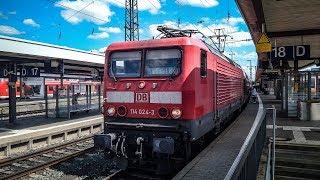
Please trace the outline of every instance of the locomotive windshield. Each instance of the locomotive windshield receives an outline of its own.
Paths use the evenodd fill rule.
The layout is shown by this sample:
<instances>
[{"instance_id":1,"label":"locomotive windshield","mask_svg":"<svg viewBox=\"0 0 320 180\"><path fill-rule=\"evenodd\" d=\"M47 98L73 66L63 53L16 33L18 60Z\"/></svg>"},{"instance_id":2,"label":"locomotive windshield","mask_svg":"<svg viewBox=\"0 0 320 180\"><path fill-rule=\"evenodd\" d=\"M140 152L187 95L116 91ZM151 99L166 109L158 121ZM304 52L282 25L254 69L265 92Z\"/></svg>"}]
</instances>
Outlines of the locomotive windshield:
<instances>
[{"instance_id":1,"label":"locomotive windshield","mask_svg":"<svg viewBox=\"0 0 320 180\"><path fill-rule=\"evenodd\" d=\"M160 50L145 50L145 58L142 58L142 51L120 52L115 52L111 54L110 58L110 62L109 77L141 77L141 73L142 73L141 69L142 59L144 60L144 67L143 71L144 77L163 76L174 76L180 73L181 51L177 49L164 49Z\"/></svg>"},{"instance_id":2,"label":"locomotive windshield","mask_svg":"<svg viewBox=\"0 0 320 180\"><path fill-rule=\"evenodd\" d=\"M146 51L145 68L145 76L171 76L179 74L180 72L181 51L177 49L167 49L163 50L150 50Z\"/></svg>"},{"instance_id":3,"label":"locomotive windshield","mask_svg":"<svg viewBox=\"0 0 320 180\"><path fill-rule=\"evenodd\" d=\"M118 52L112 53L110 60L110 69L109 73L111 77L140 77L141 71L140 72L141 62L141 51L134 51L130 52Z\"/></svg>"}]
</instances>

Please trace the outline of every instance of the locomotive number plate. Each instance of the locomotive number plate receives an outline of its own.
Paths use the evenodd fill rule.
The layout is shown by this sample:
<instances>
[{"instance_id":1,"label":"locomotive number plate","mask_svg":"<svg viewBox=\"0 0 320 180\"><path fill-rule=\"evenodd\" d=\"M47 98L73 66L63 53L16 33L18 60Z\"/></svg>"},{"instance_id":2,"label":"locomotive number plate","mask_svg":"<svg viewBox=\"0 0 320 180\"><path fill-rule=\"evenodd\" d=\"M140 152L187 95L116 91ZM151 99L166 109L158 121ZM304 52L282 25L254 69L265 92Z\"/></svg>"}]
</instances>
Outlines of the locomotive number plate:
<instances>
[{"instance_id":1,"label":"locomotive number plate","mask_svg":"<svg viewBox=\"0 0 320 180\"><path fill-rule=\"evenodd\" d=\"M135 93L135 102L142 103L148 103L149 101L149 97L148 93Z\"/></svg>"},{"instance_id":2,"label":"locomotive number plate","mask_svg":"<svg viewBox=\"0 0 320 180\"><path fill-rule=\"evenodd\" d=\"M154 110L142 109L130 109L130 113L133 115L153 115L151 116L155 115L155 111Z\"/></svg>"}]
</instances>

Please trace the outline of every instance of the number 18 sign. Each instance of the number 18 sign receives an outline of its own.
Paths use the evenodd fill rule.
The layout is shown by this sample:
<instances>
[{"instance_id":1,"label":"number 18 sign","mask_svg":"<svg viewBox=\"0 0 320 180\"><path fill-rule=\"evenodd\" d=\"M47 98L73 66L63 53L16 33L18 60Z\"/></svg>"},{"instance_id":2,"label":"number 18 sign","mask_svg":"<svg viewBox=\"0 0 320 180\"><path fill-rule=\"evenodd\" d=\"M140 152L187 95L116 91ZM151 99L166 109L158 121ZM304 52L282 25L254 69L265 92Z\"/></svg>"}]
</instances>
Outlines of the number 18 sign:
<instances>
[{"instance_id":1,"label":"number 18 sign","mask_svg":"<svg viewBox=\"0 0 320 180\"><path fill-rule=\"evenodd\" d=\"M294 46L284 46L272 47L271 58L273 60L303 60L310 59L310 45L298 45Z\"/></svg>"}]
</instances>

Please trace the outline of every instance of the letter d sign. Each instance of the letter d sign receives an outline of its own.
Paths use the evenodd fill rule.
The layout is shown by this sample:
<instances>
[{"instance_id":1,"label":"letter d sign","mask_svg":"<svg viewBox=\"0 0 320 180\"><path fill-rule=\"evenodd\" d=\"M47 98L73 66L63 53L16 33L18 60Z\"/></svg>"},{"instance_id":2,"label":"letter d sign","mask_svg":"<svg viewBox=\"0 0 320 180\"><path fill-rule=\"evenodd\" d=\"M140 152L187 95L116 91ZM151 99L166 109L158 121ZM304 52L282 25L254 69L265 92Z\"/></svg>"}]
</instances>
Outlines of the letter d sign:
<instances>
[{"instance_id":1,"label":"letter d sign","mask_svg":"<svg viewBox=\"0 0 320 180\"><path fill-rule=\"evenodd\" d=\"M304 46L298 46L300 45L296 46L296 51L295 56L297 57L301 57L305 56L306 52L306 50Z\"/></svg>"}]
</instances>

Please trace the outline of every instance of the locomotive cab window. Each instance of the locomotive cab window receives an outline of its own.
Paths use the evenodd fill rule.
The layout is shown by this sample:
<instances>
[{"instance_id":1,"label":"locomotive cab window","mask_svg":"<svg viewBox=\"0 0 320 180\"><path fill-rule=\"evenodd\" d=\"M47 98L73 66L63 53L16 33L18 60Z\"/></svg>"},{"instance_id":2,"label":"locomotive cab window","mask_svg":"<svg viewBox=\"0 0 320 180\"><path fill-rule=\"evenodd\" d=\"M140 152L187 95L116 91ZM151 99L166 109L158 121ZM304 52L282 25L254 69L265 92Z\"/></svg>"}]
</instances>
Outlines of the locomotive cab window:
<instances>
[{"instance_id":1,"label":"locomotive cab window","mask_svg":"<svg viewBox=\"0 0 320 180\"><path fill-rule=\"evenodd\" d=\"M141 70L141 51L133 51L131 52L115 52L111 54L109 62L110 63L109 68L110 66L109 72L109 76L112 77L140 77L141 73L140 68Z\"/></svg>"},{"instance_id":2,"label":"locomotive cab window","mask_svg":"<svg viewBox=\"0 0 320 180\"><path fill-rule=\"evenodd\" d=\"M150 50L146 51L145 68L145 70L144 75L148 77L155 76L174 76L179 74L180 73L181 61L181 51L177 49L164 49L160 50Z\"/></svg>"},{"instance_id":3,"label":"locomotive cab window","mask_svg":"<svg viewBox=\"0 0 320 180\"><path fill-rule=\"evenodd\" d=\"M201 50L201 55L200 62L201 60L200 65L200 76L202 77L206 77L207 75L207 54L205 50Z\"/></svg>"}]
</instances>

